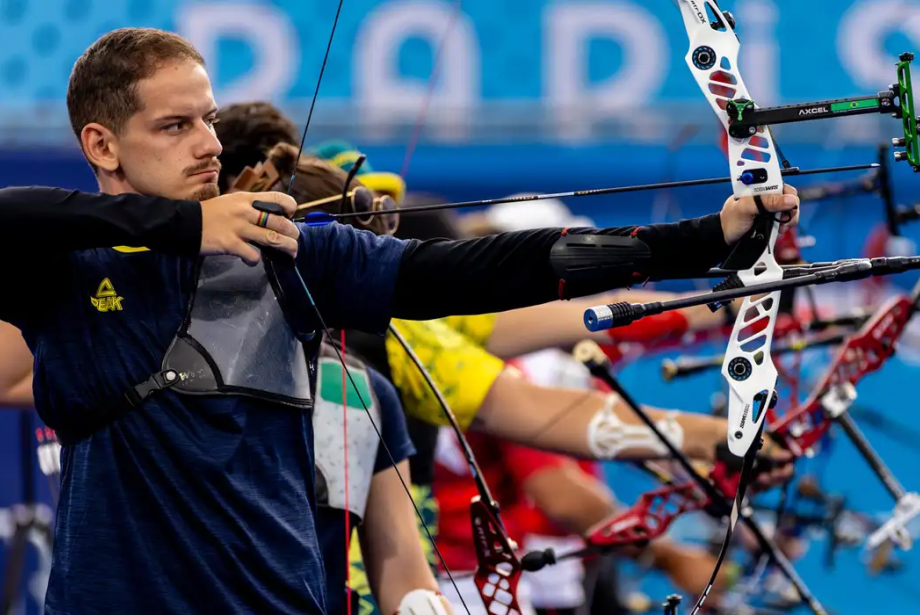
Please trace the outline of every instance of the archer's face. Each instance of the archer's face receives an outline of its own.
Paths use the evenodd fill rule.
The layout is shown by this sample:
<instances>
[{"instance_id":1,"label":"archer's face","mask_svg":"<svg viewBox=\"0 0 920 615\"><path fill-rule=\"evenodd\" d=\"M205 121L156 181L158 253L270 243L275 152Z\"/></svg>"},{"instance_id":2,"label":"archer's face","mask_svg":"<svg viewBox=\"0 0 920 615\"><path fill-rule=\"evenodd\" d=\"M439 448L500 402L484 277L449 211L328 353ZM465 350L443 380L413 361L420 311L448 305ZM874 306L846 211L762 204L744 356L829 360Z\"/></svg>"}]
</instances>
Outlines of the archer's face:
<instances>
[{"instance_id":1,"label":"archer's face","mask_svg":"<svg viewBox=\"0 0 920 615\"><path fill-rule=\"evenodd\" d=\"M122 134L117 137L118 159L125 181L135 192L178 199L205 200L219 195L217 182L220 166L217 158L222 148L212 128L218 111L205 68L195 62L182 60L169 63L160 68L150 78L138 82L137 91L142 107L126 124Z\"/></svg>"}]
</instances>

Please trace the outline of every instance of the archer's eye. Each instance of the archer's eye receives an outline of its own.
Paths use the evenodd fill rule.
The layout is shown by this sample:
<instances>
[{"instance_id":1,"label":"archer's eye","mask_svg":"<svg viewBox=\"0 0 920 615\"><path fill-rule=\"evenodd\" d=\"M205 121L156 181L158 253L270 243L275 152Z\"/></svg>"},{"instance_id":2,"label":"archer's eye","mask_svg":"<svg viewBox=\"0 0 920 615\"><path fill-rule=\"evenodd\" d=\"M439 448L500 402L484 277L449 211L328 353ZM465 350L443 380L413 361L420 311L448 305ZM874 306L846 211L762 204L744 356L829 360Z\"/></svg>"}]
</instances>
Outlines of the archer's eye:
<instances>
[{"instance_id":1,"label":"archer's eye","mask_svg":"<svg viewBox=\"0 0 920 615\"><path fill-rule=\"evenodd\" d=\"M172 134L176 134L186 129L189 124L185 121L169 124L163 127L163 131Z\"/></svg>"}]
</instances>

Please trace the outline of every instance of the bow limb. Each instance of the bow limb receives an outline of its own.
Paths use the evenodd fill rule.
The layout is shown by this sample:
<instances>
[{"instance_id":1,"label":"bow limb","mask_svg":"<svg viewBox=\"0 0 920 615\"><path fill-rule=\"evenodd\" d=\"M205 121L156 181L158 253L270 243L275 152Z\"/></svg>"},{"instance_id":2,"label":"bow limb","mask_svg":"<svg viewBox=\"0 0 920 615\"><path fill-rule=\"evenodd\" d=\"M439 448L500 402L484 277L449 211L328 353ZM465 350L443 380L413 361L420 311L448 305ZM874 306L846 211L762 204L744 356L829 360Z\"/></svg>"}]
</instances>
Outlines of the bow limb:
<instances>
[{"instance_id":1,"label":"bow limb","mask_svg":"<svg viewBox=\"0 0 920 615\"><path fill-rule=\"evenodd\" d=\"M913 297L902 296L893 298L879 308L860 330L846 338L831 364L813 392L802 406L787 413L772 426L772 433L782 437L792 452L798 456L810 454L829 428L830 423L824 415L825 397L833 390L846 385L854 386L864 377L876 371L894 354L897 341L904 332L911 317L917 310L917 301L920 297L920 283L913 293Z\"/></svg>"}]
</instances>

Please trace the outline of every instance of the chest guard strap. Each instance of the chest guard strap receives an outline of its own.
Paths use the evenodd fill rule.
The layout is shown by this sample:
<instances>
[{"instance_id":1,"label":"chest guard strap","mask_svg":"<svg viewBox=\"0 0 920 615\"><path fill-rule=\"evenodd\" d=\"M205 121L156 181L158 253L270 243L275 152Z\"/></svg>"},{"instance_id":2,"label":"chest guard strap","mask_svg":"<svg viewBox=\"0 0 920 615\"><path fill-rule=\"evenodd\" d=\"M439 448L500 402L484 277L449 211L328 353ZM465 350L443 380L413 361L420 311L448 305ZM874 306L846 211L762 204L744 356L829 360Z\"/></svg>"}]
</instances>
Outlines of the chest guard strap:
<instances>
[{"instance_id":1,"label":"chest guard strap","mask_svg":"<svg viewBox=\"0 0 920 615\"><path fill-rule=\"evenodd\" d=\"M141 404L152 395L172 387L180 381L179 373L175 370L166 369L151 376L145 381L131 388L123 395L104 405L77 414L71 425L63 425L55 429L61 445L72 445L88 437L113 423L126 415Z\"/></svg>"}]
</instances>

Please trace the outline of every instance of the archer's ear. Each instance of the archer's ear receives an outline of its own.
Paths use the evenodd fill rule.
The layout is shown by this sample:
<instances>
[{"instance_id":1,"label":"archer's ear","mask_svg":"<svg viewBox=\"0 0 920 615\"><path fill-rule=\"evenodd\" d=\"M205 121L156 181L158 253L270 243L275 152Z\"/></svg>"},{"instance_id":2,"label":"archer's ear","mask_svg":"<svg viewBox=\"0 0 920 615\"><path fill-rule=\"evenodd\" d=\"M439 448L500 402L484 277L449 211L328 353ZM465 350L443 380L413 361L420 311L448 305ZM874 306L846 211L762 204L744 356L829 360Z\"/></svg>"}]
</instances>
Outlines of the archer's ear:
<instances>
[{"instance_id":1,"label":"archer's ear","mask_svg":"<svg viewBox=\"0 0 920 615\"><path fill-rule=\"evenodd\" d=\"M120 167L117 138L112 131L98 123L90 123L83 127L80 136L82 149L90 164L102 170L113 172Z\"/></svg>"}]
</instances>

